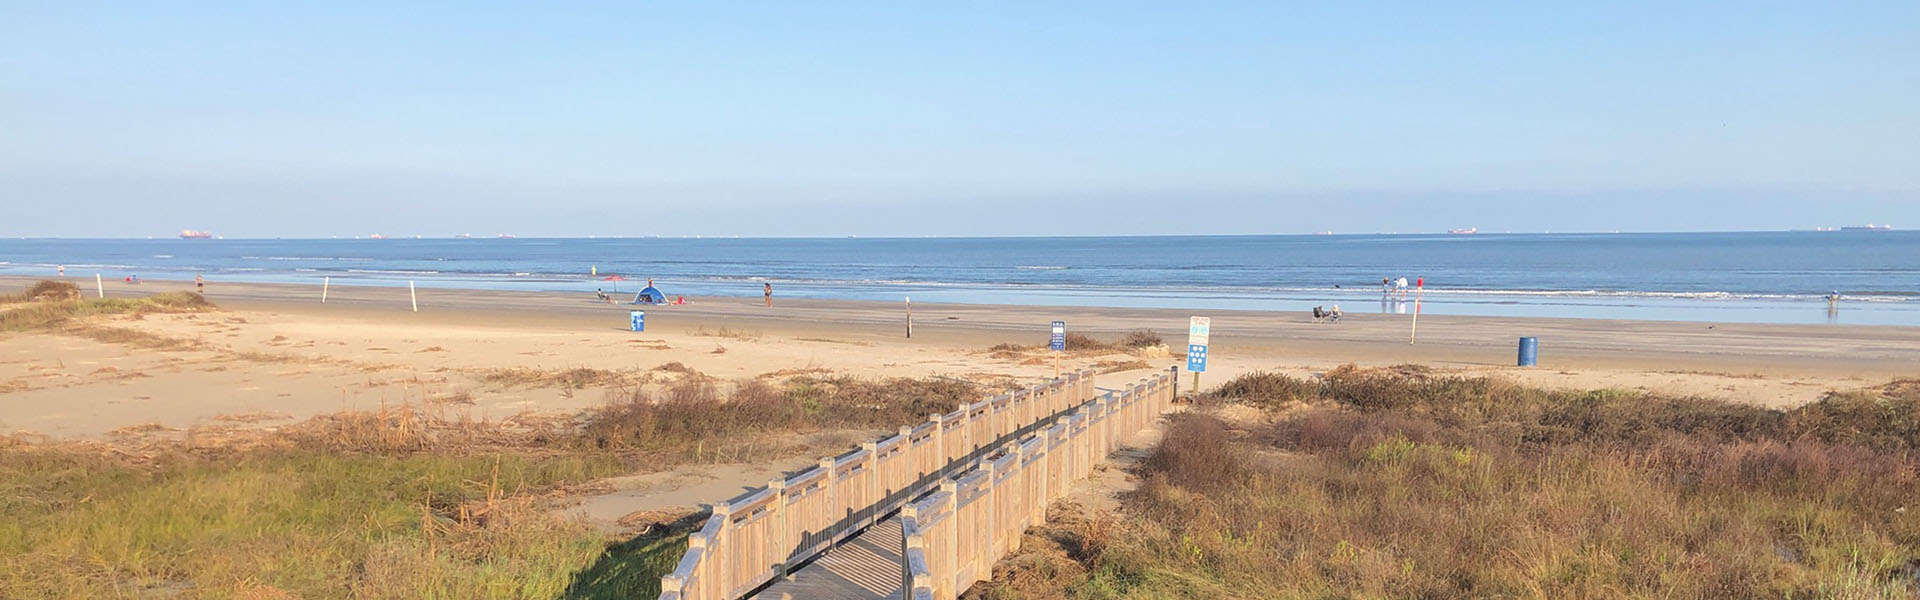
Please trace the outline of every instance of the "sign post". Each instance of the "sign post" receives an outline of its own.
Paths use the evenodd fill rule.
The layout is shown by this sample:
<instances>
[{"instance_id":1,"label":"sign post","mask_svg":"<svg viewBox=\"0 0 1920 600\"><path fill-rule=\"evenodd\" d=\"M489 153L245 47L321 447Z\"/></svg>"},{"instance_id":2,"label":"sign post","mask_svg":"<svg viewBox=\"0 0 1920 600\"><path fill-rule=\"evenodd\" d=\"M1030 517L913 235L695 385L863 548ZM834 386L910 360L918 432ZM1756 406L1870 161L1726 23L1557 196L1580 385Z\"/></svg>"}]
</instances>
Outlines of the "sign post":
<instances>
[{"instance_id":1,"label":"sign post","mask_svg":"<svg viewBox=\"0 0 1920 600\"><path fill-rule=\"evenodd\" d=\"M1065 348L1065 321L1057 320L1051 323L1051 332L1049 348L1054 354L1055 378L1058 378L1060 373L1060 357Z\"/></svg>"},{"instance_id":2,"label":"sign post","mask_svg":"<svg viewBox=\"0 0 1920 600\"><path fill-rule=\"evenodd\" d=\"M1188 370L1193 373L1193 393L1198 394L1200 374L1206 371L1207 355L1210 333L1210 317L1193 316L1190 320L1188 358Z\"/></svg>"},{"instance_id":3,"label":"sign post","mask_svg":"<svg viewBox=\"0 0 1920 600\"><path fill-rule=\"evenodd\" d=\"M1421 300L1424 284L1424 276L1416 278L1416 293L1415 310L1410 331L1409 344L1414 345L1417 334L1417 325L1418 317L1421 311Z\"/></svg>"}]
</instances>

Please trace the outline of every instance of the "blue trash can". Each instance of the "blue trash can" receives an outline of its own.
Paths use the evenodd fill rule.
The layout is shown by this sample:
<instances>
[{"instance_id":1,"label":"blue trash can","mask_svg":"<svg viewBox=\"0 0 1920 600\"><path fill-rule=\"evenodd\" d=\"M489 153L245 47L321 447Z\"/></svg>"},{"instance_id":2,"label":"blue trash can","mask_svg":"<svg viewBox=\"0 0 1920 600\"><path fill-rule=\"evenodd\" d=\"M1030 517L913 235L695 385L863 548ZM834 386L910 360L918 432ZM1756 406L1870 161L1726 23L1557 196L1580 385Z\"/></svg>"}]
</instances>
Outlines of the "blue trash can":
<instances>
[{"instance_id":1,"label":"blue trash can","mask_svg":"<svg viewBox=\"0 0 1920 600\"><path fill-rule=\"evenodd\" d=\"M1537 362L1537 338L1533 337L1519 337L1518 354L1518 366L1535 366Z\"/></svg>"},{"instance_id":2,"label":"blue trash can","mask_svg":"<svg viewBox=\"0 0 1920 600\"><path fill-rule=\"evenodd\" d=\"M636 332L643 332L645 324L644 319L644 311L635 310L630 312L630 323L631 331Z\"/></svg>"}]
</instances>

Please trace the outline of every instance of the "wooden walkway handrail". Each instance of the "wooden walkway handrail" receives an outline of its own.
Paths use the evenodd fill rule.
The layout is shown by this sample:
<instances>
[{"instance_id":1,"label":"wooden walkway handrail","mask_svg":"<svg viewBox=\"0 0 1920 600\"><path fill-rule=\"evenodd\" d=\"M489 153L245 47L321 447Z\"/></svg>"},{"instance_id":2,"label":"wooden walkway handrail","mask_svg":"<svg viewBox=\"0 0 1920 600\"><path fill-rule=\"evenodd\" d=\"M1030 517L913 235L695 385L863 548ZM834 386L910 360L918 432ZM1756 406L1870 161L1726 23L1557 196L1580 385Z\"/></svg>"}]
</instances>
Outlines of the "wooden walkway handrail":
<instances>
[{"instance_id":1,"label":"wooden walkway handrail","mask_svg":"<svg viewBox=\"0 0 1920 600\"><path fill-rule=\"evenodd\" d=\"M673 572L663 577L661 600L732 600L744 596L902 508L910 500L941 490L942 485L962 480L978 485L973 494L991 496L993 477L964 475L984 459L1008 462L1007 473L1017 472L1022 461L1005 459L1004 449L1028 436L1050 432L1064 415L1084 412L1109 396L1095 391L1092 371L1083 370L1016 392L1001 394L957 406L953 412L931 415L926 422L836 457L824 458L814 467L713 507L714 514L689 540L689 549ZM996 549L989 539L981 558ZM979 568L991 569L990 560Z\"/></svg>"},{"instance_id":2,"label":"wooden walkway handrail","mask_svg":"<svg viewBox=\"0 0 1920 600\"><path fill-rule=\"evenodd\" d=\"M1027 528L1045 523L1045 506L1066 494L1072 480L1089 476L1093 464L1105 458L1126 438L1150 425L1155 417L1169 409L1177 394L1177 375L1170 370L1082 404L1073 413L983 459L970 470L940 483L939 490L901 508L903 598L910 600L953 600L977 582L990 579L992 566L999 558L1016 551Z\"/></svg>"}]
</instances>

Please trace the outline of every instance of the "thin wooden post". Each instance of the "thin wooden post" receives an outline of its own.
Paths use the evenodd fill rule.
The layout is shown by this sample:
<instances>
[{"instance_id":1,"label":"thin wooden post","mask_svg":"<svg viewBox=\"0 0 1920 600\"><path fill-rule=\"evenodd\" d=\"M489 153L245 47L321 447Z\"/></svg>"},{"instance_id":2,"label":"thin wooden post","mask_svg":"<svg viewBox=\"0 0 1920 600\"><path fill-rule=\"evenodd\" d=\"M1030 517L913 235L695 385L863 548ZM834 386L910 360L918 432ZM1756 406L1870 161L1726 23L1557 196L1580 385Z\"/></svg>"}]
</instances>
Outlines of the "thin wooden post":
<instances>
[{"instance_id":1,"label":"thin wooden post","mask_svg":"<svg viewBox=\"0 0 1920 600\"><path fill-rule=\"evenodd\" d=\"M770 552L778 552L779 559L771 561L777 573L785 574L787 568L786 557L791 553L796 542L792 538L788 521L789 517L786 510L787 503L784 480L776 478L768 481L767 486L769 493L768 515L769 527L772 531L767 544Z\"/></svg>"},{"instance_id":2,"label":"thin wooden post","mask_svg":"<svg viewBox=\"0 0 1920 600\"><path fill-rule=\"evenodd\" d=\"M845 516L843 512L836 512L837 503L839 498L838 489L838 478L835 467L836 461L831 457L819 459L818 466L823 472L825 498L823 502L825 506L824 510L829 518L826 522L821 524L821 530L826 533L829 546L839 532L832 529L833 525L841 520Z\"/></svg>"},{"instance_id":3,"label":"thin wooden post","mask_svg":"<svg viewBox=\"0 0 1920 600\"><path fill-rule=\"evenodd\" d=\"M412 311L418 313L417 294L415 288L414 281L410 279L409 284L410 297L412 302Z\"/></svg>"},{"instance_id":4,"label":"thin wooden post","mask_svg":"<svg viewBox=\"0 0 1920 600\"><path fill-rule=\"evenodd\" d=\"M868 513L860 518L862 528L872 523L875 517L873 510L882 502L881 491L880 473L877 468L879 463L878 458L877 442L868 441L861 445L866 452L864 471L867 482L866 505L856 510Z\"/></svg>"},{"instance_id":5,"label":"thin wooden post","mask_svg":"<svg viewBox=\"0 0 1920 600\"><path fill-rule=\"evenodd\" d=\"M732 589L735 585L732 575L733 566L726 560L728 552L727 548L731 545L730 535L731 521L731 505L724 502L713 506L713 514L722 518L721 524L715 532L716 539L705 539L708 550L705 560L713 560L717 562L711 569L709 575L717 579L717 585L702 586L724 591ZM713 549L718 549L719 553L712 553Z\"/></svg>"},{"instance_id":6,"label":"thin wooden post","mask_svg":"<svg viewBox=\"0 0 1920 600\"><path fill-rule=\"evenodd\" d=\"M945 573L935 573L936 584L950 589L950 593L937 595L944 598L957 597L962 590L958 586L957 578L958 558L957 537L967 533L958 531L957 483L952 478L940 482L940 490L944 493L945 503L944 512L950 516L943 520L942 526L947 530L940 537L944 542L938 550L943 553L945 558L942 562L945 568Z\"/></svg>"},{"instance_id":7,"label":"thin wooden post","mask_svg":"<svg viewBox=\"0 0 1920 600\"><path fill-rule=\"evenodd\" d=\"M103 279L100 273L96 273L96 279L97 297L103 299L104 299L104 294Z\"/></svg>"},{"instance_id":8,"label":"thin wooden post","mask_svg":"<svg viewBox=\"0 0 1920 600\"><path fill-rule=\"evenodd\" d=\"M906 299L906 338L911 340L913 333L913 328L910 295Z\"/></svg>"},{"instance_id":9,"label":"thin wooden post","mask_svg":"<svg viewBox=\"0 0 1920 600\"><path fill-rule=\"evenodd\" d=\"M320 299L321 303L326 303L330 284L330 276L323 277L323 291Z\"/></svg>"}]
</instances>

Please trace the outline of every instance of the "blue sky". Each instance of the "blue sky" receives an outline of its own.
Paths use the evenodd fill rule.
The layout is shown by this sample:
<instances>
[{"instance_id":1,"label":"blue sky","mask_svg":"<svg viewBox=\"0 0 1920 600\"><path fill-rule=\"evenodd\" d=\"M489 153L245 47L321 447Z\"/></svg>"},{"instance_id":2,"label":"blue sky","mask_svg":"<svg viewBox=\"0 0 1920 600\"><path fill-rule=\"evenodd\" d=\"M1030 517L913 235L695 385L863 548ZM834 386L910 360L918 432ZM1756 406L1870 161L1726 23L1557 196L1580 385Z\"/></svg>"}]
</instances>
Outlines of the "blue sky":
<instances>
[{"instance_id":1,"label":"blue sky","mask_svg":"<svg viewBox=\"0 0 1920 600\"><path fill-rule=\"evenodd\" d=\"M145 236L198 227L233 236L495 233L530 235L931 235L1430 231L1455 227L1535 231L1776 229L1877 222L1920 225L1920 2L1697 3L962 3L487 4L410 2L234 3L8 2L0 8L0 235Z\"/></svg>"}]
</instances>

